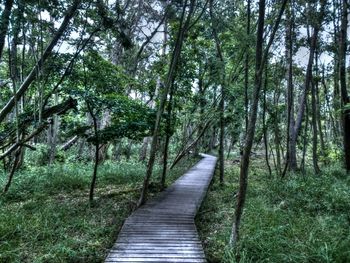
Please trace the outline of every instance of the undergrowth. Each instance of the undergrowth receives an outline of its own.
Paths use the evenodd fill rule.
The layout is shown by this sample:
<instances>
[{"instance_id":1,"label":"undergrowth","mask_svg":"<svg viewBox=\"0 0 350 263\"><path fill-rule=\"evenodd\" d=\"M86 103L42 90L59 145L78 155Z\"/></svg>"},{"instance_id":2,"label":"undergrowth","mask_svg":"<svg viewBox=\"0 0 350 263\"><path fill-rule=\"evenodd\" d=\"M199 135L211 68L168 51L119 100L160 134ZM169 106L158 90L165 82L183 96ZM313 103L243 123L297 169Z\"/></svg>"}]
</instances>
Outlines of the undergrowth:
<instances>
[{"instance_id":1,"label":"undergrowth","mask_svg":"<svg viewBox=\"0 0 350 263\"><path fill-rule=\"evenodd\" d=\"M92 170L92 165L78 163L72 164L58 164L47 167L34 167L21 171L15 175L14 181L8 193L0 195L0 262L8 263L17 262L102 262L108 251L112 246L125 219L132 211L140 194L140 188L145 172L145 164L137 162L128 162L124 161L119 163L107 162L99 167L94 206L90 207L88 200L88 194ZM175 167L168 173L168 185L199 160L194 158L185 161ZM158 190L160 170L160 166L156 166L151 187L151 194L155 194ZM0 188L5 184L6 177L4 173L0 177Z\"/></svg>"},{"instance_id":2,"label":"undergrowth","mask_svg":"<svg viewBox=\"0 0 350 263\"><path fill-rule=\"evenodd\" d=\"M320 176L316 176L310 171L306 175L298 174L290 174L286 179L270 178L267 174L261 163L256 162L250 170L248 192L241 225L240 240L235 250L228 246L234 211L239 172L238 165L230 165L226 171L226 182L221 186L217 179L211 186L206 199L196 219L197 224L209 262L237 262L238 252L240 257L239 262L350 262L350 177L337 165L322 168L323 172Z\"/></svg>"}]
</instances>

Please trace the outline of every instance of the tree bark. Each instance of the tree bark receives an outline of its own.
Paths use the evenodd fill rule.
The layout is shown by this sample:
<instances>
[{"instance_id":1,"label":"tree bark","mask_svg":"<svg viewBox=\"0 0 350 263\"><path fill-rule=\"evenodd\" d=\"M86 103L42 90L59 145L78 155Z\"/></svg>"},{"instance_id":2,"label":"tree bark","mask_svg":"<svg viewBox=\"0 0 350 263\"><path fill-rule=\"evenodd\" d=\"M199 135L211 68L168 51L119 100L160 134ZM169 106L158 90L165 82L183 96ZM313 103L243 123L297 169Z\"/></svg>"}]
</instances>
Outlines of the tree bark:
<instances>
[{"instance_id":1,"label":"tree bark","mask_svg":"<svg viewBox=\"0 0 350 263\"><path fill-rule=\"evenodd\" d=\"M56 155L57 141L59 126L59 118L57 114L54 114L51 125L49 126L48 133L48 142L50 148L49 151L49 164L51 164L54 162ZM56 92L55 97L55 104L58 104L58 95Z\"/></svg>"},{"instance_id":2,"label":"tree bark","mask_svg":"<svg viewBox=\"0 0 350 263\"><path fill-rule=\"evenodd\" d=\"M172 118L173 98L173 91L174 87L173 84L170 91L170 95L167 108L167 112L166 131L166 136L164 144L164 148L163 165L161 180L161 190L164 190L165 186L166 177L168 161L168 152L169 144L172 132Z\"/></svg>"},{"instance_id":3,"label":"tree bark","mask_svg":"<svg viewBox=\"0 0 350 263\"><path fill-rule=\"evenodd\" d=\"M221 95L221 99L219 103L220 123L219 146L219 171L220 183L223 183L224 179L224 146L225 124L224 116L225 110L225 104L226 74L225 63L224 58L222 53L221 44L218 36L217 27L217 21L214 14L213 9L213 0L209 0L209 8L211 20L212 28L212 32L215 43L217 55L220 61L220 74L219 79L220 77Z\"/></svg>"},{"instance_id":4,"label":"tree bark","mask_svg":"<svg viewBox=\"0 0 350 263\"><path fill-rule=\"evenodd\" d=\"M9 189L11 185L13 178L14 174L17 169L20 158L22 147L21 147L16 151L15 156L15 158L10 173L8 177L8 179L3 191L4 193L8 192Z\"/></svg>"},{"instance_id":5,"label":"tree bark","mask_svg":"<svg viewBox=\"0 0 350 263\"><path fill-rule=\"evenodd\" d=\"M248 129L249 115L249 111L248 113L249 105L249 98L248 94L249 80L249 59L250 39L249 41L250 35L250 23L251 17L250 19L251 13L251 0L247 0L247 24L246 33L247 37L245 50L244 67L244 89L245 95L244 99L245 111L245 132L246 134Z\"/></svg>"},{"instance_id":6,"label":"tree bark","mask_svg":"<svg viewBox=\"0 0 350 263\"><path fill-rule=\"evenodd\" d=\"M149 142L150 138L151 137L144 137L142 145L140 150L139 159L140 162L144 162L146 160L148 147Z\"/></svg>"},{"instance_id":7,"label":"tree bark","mask_svg":"<svg viewBox=\"0 0 350 263\"><path fill-rule=\"evenodd\" d=\"M286 161L284 169L282 173L282 177L284 177L288 167L290 171L296 171L297 167L296 150L296 136L294 128L295 124L294 111L294 95L293 72L293 39L294 27L293 29L294 21L294 14L292 2L291 2L287 10L286 15L286 51L287 69L286 73L287 83L287 148Z\"/></svg>"},{"instance_id":8,"label":"tree bark","mask_svg":"<svg viewBox=\"0 0 350 263\"><path fill-rule=\"evenodd\" d=\"M275 90L274 97L274 104L277 106L274 111L273 125L274 129L274 140L276 156L277 166L276 165L277 174L280 175L281 175L281 150L281 143L280 132L279 119L278 104L279 99L280 95L279 87L278 86Z\"/></svg>"},{"instance_id":9,"label":"tree bark","mask_svg":"<svg viewBox=\"0 0 350 263\"><path fill-rule=\"evenodd\" d=\"M4 6L4 8L1 15L0 30L0 62L1 62L3 51L5 43L6 35L7 35L8 27L10 19L11 11L13 4L13 0L6 0Z\"/></svg>"},{"instance_id":10,"label":"tree bark","mask_svg":"<svg viewBox=\"0 0 350 263\"><path fill-rule=\"evenodd\" d=\"M78 141L79 137L77 135L75 136L62 145L60 149L62 151L66 151L68 150Z\"/></svg>"},{"instance_id":11,"label":"tree bark","mask_svg":"<svg viewBox=\"0 0 350 263\"><path fill-rule=\"evenodd\" d=\"M94 156L94 165L91 183L90 185L89 200L91 206L93 204L94 196L94 191L96 183L98 167L99 163L99 147L98 128L98 123L96 115L95 115L91 106L89 103L90 102L86 102L88 110L91 116L93 122L94 132L96 138Z\"/></svg>"},{"instance_id":12,"label":"tree bark","mask_svg":"<svg viewBox=\"0 0 350 263\"><path fill-rule=\"evenodd\" d=\"M316 87L314 81L314 79L312 79L311 101L312 111L312 129L313 133L312 144L312 155L314 171L317 175L318 174L320 173L320 169L318 165L318 138L317 119L317 114L316 95Z\"/></svg>"},{"instance_id":13,"label":"tree bark","mask_svg":"<svg viewBox=\"0 0 350 263\"><path fill-rule=\"evenodd\" d=\"M342 14L340 35L339 44L339 74L341 93L342 102L343 106L349 106L350 101L347 90L346 77L346 61L347 39L347 29L348 23L347 19L348 13L348 8L349 8L347 0L342 0ZM343 132L343 136L345 163L345 167L348 173L350 173L350 108L345 108L342 112Z\"/></svg>"},{"instance_id":14,"label":"tree bark","mask_svg":"<svg viewBox=\"0 0 350 263\"><path fill-rule=\"evenodd\" d=\"M267 83L267 77L268 79L267 72L267 68L266 66L265 73L266 71L264 85L263 108L263 115L262 120L263 118L263 137L265 152L265 157L266 165L268 168L269 174L271 178L272 175L271 166L269 162L268 145L267 127L266 124L266 107L267 109L266 102Z\"/></svg>"}]
</instances>

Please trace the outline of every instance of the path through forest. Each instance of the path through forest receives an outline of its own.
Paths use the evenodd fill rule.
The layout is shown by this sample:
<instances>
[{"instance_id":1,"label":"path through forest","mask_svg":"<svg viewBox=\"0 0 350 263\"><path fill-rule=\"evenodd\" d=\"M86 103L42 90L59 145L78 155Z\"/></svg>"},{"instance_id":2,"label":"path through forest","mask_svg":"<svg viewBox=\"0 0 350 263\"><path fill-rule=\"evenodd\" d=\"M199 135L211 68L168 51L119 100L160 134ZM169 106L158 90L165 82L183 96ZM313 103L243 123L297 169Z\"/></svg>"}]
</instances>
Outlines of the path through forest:
<instances>
[{"instance_id":1,"label":"path through forest","mask_svg":"<svg viewBox=\"0 0 350 263\"><path fill-rule=\"evenodd\" d=\"M196 213L200 206L202 201L205 196L213 175L217 159L209 155L203 155L203 159L199 162L157 197L152 199L143 206L136 210L126 221L120 232L117 240L110 252L105 262L206 262L204 252L198 236L194 220Z\"/></svg>"}]
</instances>

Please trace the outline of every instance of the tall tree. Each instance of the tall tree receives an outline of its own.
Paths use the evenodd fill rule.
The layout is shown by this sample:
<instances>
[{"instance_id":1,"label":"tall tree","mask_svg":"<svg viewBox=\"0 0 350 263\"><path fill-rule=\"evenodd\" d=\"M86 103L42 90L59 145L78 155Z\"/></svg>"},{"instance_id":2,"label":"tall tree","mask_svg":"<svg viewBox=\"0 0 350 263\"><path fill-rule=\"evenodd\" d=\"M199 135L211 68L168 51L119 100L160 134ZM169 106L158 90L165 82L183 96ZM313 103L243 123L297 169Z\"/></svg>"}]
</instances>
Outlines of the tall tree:
<instances>
[{"instance_id":1,"label":"tall tree","mask_svg":"<svg viewBox=\"0 0 350 263\"><path fill-rule=\"evenodd\" d=\"M220 182L223 183L224 179L224 147L225 125L225 119L224 121L225 113L225 101L226 79L226 75L225 62L221 46L220 40L218 36L218 26L217 19L214 14L213 7L213 0L209 0L209 6L212 28L212 32L215 43L217 56L219 60L219 81L221 88L221 97L219 105L220 122L219 149L219 164Z\"/></svg>"},{"instance_id":2,"label":"tall tree","mask_svg":"<svg viewBox=\"0 0 350 263\"><path fill-rule=\"evenodd\" d=\"M174 81L175 76L177 67L180 57L183 44L185 38L185 34L189 28L192 15L194 11L195 4L195 0L190 0L189 7L189 11L186 17L186 11L188 3L188 0L186 0L183 4L182 12L179 25L180 24L177 35L174 49L172 53L171 61L169 67L166 80L162 91L160 95L160 101L157 113L152 139L149 159L141 193L139 200L137 205L140 206L144 204L147 199L148 188L149 182L153 172L153 168L156 156L157 146L160 129L160 126L164 110L165 104L170 88Z\"/></svg>"},{"instance_id":3,"label":"tall tree","mask_svg":"<svg viewBox=\"0 0 350 263\"><path fill-rule=\"evenodd\" d=\"M314 58L317 46L318 36L322 23L325 13L326 0L320 0L320 10L316 14L316 18L313 27L313 32L311 37L309 40L310 49L307 67L306 70L305 80L302 94L300 99L299 106L295 123L294 129L291 133L290 146L288 146L292 149L296 148L296 144L299 133L301 128L305 110L307 98L310 88L312 84L312 73ZM296 159L296 151L292 150L289 154L289 158L292 160ZM293 162L291 165L291 169L297 168ZM311 13L311 7L309 11ZM307 22L310 23L310 21Z\"/></svg>"},{"instance_id":4,"label":"tall tree","mask_svg":"<svg viewBox=\"0 0 350 263\"><path fill-rule=\"evenodd\" d=\"M340 81L341 95L343 106L343 110L341 115L342 119L343 127L344 152L345 158L345 166L347 171L350 172L350 109L349 105L350 101L349 96L347 91L346 76L346 61L347 39L348 15L348 11L349 5L347 0L342 0L342 7L341 26L339 40L339 77Z\"/></svg>"},{"instance_id":5,"label":"tall tree","mask_svg":"<svg viewBox=\"0 0 350 263\"><path fill-rule=\"evenodd\" d=\"M234 221L231 234L230 242L232 246L235 246L237 241L239 238L239 230L245 201L248 182L248 173L250 158L255 132L259 100L259 96L262 85L263 70L268 56L269 50L272 44L288 0L283 1L276 20L273 26L269 40L264 50L263 51L265 16L265 0L260 0L259 3L258 20L255 61L255 75L254 88L252 96L252 102L248 128L242 157L241 158L240 170L239 187L235 212Z\"/></svg>"},{"instance_id":6,"label":"tall tree","mask_svg":"<svg viewBox=\"0 0 350 263\"><path fill-rule=\"evenodd\" d=\"M7 34L11 11L13 4L13 0L6 0L4 6L0 19L0 62L1 60L3 51L5 43L6 36Z\"/></svg>"},{"instance_id":7,"label":"tall tree","mask_svg":"<svg viewBox=\"0 0 350 263\"><path fill-rule=\"evenodd\" d=\"M293 1L290 2L286 11L286 40L285 45L286 47L285 52L287 68L286 72L287 86L287 144L287 148L286 165L284 170L282 176L284 176L288 167L290 170L294 171L297 169L296 150L296 142L294 141L296 138L294 127L295 126L294 109L294 96L293 73L293 30L294 20Z\"/></svg>"}]
</instances>

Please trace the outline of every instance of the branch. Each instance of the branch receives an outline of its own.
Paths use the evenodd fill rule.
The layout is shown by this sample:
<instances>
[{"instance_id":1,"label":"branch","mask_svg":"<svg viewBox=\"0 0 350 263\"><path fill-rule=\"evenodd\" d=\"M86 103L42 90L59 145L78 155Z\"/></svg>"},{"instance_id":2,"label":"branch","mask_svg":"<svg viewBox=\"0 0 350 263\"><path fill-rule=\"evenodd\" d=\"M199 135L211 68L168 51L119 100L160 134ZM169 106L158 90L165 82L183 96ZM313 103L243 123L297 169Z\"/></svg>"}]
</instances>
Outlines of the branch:
<instances>
[{"instance_id":1,"label":"branch","mask_svg":"<svg viewBox=\"0 0 350 263\"><path fill-rule=\"evenodd\" d=\"M60 115L65 114L68 110L76 108L77 102L74 98L70 98L69 99L59 104L49 108L43 110L42 114L42 118L44 119L48 119L50 117L55 114ZM21 122L19 125L20 129L24 130L27 127L34 121L34 116L33 112L32 112L20 115L20 118ZM15 134L16 130L16 128L14 129L7 129L5 134L0 137L0 144L4 143L6 139Z\"/></svg>"},{"instance_id":2,"label":"branch","mask_svg":"<svg viewBox=\"0 0 350 263\"><path fill-rule=\"evenodd\" d=\"M201 132L195 140L188 146L181 151L177 156L170 167L171 170L187 153L197 144L197 143L204 134L206 130L210 127L211 121L212 120L208 121L204 127Z\"/></svg>"},{"instance_id":3,"label":"branch","mask_svg":"<svg viewBox=\"0 0 350 263\"><path fill-rule=\"evenodd\" d=\"M47 128L47 127L50 123L47 121L42 124L27 137L18 142L17 142L14 144L5 152L1 155L0 156L0 160L4 159L7 156L17 149L22 146L27 146L29 145L25 144L27 142Z\"/></svg>"},{"instance_id":4,"label":"branch","mask_svg":"<svg viewBox=\"0 0 350 263\"><path fill-rule=\"evenodd\" d=\"M30 86L34 80L38 77L38 73L42 67L42 66L51 54L53 49L67 28L69 23L71 19L74 15L81 1L82 0L75 0L72 5L69 9L60 27L45 50L41 57L37 62L27 77L21 85L14 96L10 99L0 112L0 122L2 122L10 111L11 111L15 104L15 100L19 100L24 94Z\"/></svg>"}]
</instances>

